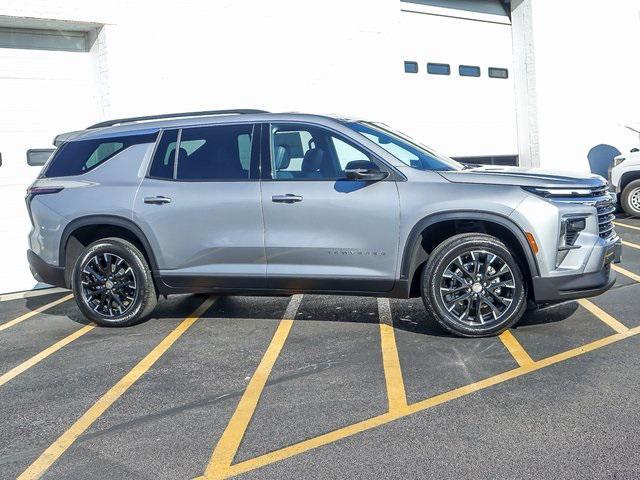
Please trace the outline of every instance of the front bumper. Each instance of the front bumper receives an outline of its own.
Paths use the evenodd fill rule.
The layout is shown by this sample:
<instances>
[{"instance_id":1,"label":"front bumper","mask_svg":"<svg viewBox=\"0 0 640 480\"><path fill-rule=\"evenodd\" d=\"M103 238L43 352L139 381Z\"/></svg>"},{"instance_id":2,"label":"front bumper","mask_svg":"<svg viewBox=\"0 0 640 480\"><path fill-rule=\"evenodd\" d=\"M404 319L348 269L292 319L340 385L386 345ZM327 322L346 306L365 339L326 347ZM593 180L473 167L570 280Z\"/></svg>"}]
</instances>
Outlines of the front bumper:
<instances>
[{"instance_id":1,"label":"front bumper","mask_svg":"<svg viewBox=\"0 0 640 480\"><path fill-rule=\"evenodd\" d=\"M533 296L535 303L542 303L555 302L600 295L612 287L616 280L616 275L610 264L620 262L622 245L619 239L606 248L602 257L602 265L599 271L583 274L558 276L554 277L532 277Z\"/></svg>"},{"instance_id":2,"label":"front bumper","mask_svg":"<svg viewBox=\"0 0 640 480\"><path fill-rule=\"evenodd\" d=\"M34 252L31 250L27 250L27 257L31 272L36 280L45 283L59 287L67 288L65 280L64 269L63 267L54 266L47 263Z\"/></svg>"}]
</instances>

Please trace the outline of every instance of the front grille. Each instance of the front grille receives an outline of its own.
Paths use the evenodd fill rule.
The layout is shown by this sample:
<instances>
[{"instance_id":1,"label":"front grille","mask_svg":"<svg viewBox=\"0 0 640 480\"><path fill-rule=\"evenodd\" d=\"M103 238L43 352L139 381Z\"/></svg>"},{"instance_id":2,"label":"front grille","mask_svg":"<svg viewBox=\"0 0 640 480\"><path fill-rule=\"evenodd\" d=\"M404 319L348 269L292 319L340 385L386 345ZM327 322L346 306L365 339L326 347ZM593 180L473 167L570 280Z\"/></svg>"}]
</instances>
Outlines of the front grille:
<instances>
[{"instance_id":1,"label":"front grille","mask_svg":"<svg viewBox=\"0 0 640 480\"><path fill-rule=\"evenodd\" d=\"M570 203L578 203L592 205L597 208L599 236L606 240L615 238L617 235L614 229L614 224L616 207L606 185L594 188L587 192L575 193L561 197L554 197L555 201ZM575 238L566 238L567 245L572 245L571 241L575 242Z\"/></svg>"},{"instance_id":2,"label":"front grille","mask_svg":"<svg viewBox=\"0 0 640 480\"><path fill-rule=\"evenodd\" d=\"M606 185L593 190L593 198L594 196L596 201L595 205L597 210L598 220L599 236L604 239L614 238L616 235L613 222L615 219L616 206L614 205L613 200L607 189Z\"/></svg>"},{"instance_id":3,"label":"front grille","mask_svg":"<svg viewBox=\"0 0 640 480\"><path fill-rule=\"evenodd\" d=\"M609 196L609 199L598 202L596 205L598 217L599 232L599 236L604 239L608 239L616 235L613 222L616 218L614 214L616 208Z\"/></svg>"}]
</instances>

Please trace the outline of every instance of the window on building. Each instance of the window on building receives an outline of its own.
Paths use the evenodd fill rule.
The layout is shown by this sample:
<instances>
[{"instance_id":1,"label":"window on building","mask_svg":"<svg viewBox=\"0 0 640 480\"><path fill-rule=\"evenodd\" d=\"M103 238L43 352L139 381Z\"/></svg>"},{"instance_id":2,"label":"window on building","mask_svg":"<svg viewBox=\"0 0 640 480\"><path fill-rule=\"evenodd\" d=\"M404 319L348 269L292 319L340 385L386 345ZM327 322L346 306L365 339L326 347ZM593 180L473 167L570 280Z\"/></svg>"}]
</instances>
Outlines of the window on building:
<instances>
[{"instance_id":1,"label":"window on building","mask_svg":"<svg viewBox=\"0 0 640 480\"><path fill-rule=\"evenodd\" d=\"M494 78L507 79L508 77L508 69L504 68L489 67L488 71L489 77Z\"/></svg>"},{"instance_id":2,"label":"window on building","mask_svg":"<svg viewBox=\"0 0 640 480\"><path fill-rule=\"evenodd\" d=\"M88 51L90 46L87 33L79 31L68 31L41 29L0 27L0 48L11 48L26 49L47 50L70 51L84 52Z\"/></svg>"},{"instance_id":3,"label":"window on building","mask_svg":"<svg viewBox=\"0 0 640 480\"><path fill-rule=\"evenodd\" d=\"M435 75L450 75L450 64L434 63L427 63L427 73Z\"/></svg>"},{"instance_id":4,"label":"window on building","mask_svg":"<svg viewBox=\"0 0 640 480\"><path fill-rule=\"evenodd\" d=\"M463 65L459 65L459 76L479 77L481 74L480 67L476 66Z\"/></svg>"},{"instance_id":5,"label":"window on building","mask_svg":"<svg viewBox=\"0 0 640 480\"><path fill-rule=\"evenodd\" d=\"M418 63L413 61L405 61L404 64L404 69L405 73L418 73Z\"/></svg>"},{"instance_id":6,"label":"window on building","mask_svg":"<svg viewBox=\"0 0 640 480\"><path fill-rule=\"evenodd\" d=\"M518 160L518 155L498 155L494 156L480 156L458 157L453 158L458 162L469 165L489 165L512 166L518 166L519 158Z\"/></svg>"},{"instance_id":7,"label":"window on building","mask_svg":"<svg viewBox=\"0 0 640 480\"><path fill-rule=\"evenodd\" d=\"M27 164L30 166L41 166L45 165L50 156L55 152L55 149L27 149ZM0 163L1 166L1 160Z\"/></svg>"}]
</instances>

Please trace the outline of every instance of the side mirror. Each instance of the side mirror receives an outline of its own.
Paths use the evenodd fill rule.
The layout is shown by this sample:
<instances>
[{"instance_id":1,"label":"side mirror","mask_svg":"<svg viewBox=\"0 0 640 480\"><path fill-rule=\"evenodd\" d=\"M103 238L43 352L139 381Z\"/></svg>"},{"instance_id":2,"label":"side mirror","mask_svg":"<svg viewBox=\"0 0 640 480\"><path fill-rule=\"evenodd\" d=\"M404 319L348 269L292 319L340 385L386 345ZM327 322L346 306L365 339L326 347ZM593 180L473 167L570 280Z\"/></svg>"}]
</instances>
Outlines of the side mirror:
<instances>
[{"instance_id":1,"label":"side mirror","mask_svg":"<svg viewBox=\"0 0 640 480\"><path fill-rule=\"evenodd\" d=\"M345 172L346 178L350 180L371 181L379 181L384 179L389 176L389 172L382 171L375 169L354 168L352 169L346 169Z\"/></svg>"}]
</instances>

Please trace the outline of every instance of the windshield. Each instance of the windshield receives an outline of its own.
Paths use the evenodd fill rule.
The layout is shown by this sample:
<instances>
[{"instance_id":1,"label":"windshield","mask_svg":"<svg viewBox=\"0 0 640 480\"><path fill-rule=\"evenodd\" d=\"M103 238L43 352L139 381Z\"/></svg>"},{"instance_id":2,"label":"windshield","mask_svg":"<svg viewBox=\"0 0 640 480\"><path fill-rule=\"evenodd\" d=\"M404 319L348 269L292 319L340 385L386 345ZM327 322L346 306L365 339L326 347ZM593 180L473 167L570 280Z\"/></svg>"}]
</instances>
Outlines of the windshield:
<instances>
[{"instance_id":1,"label":"windshield","mask_svg":"<svg viewBox=\"0 0 640 480\"><path fill-rule=\"evenodd\" d=\"M347 125L373 141L406 165L423 170L435 170L442 171L461 170L465 168L463 165L448 157L437 153L432 150L401 133L392 131L386 126L378 123L364 122L348 122Z\"/></svg>"}]
</instances>

